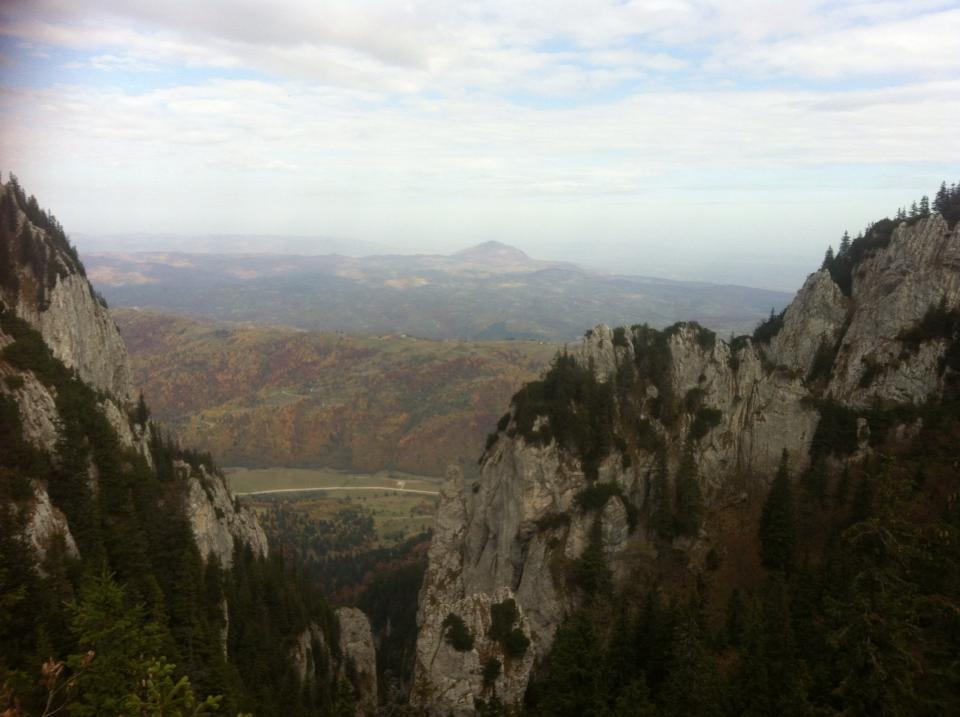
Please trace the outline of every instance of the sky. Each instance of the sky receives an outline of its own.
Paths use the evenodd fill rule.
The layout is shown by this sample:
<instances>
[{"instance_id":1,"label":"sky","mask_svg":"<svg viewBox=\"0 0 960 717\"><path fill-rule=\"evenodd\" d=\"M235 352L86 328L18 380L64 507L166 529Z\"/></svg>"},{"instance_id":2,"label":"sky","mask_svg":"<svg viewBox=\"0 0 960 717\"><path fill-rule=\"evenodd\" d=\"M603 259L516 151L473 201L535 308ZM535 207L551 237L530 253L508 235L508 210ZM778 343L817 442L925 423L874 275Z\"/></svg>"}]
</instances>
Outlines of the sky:
<instances>
[{"instance_id":1,"label":"sky","mask_svg":"<svg viewBox=\"0 0 960 717\"><path fill-rule=\"evenodd\" d=\"M399 251L449 252L495 238L542 258L573 260L613 271L705 279L791 289L818 263L827 245L948 182L960 181L960 1L815 2L806 0L477 1L283 0L0 0L0 171L11 172L77 236L119 234L284 234L373 243Z\"/></svg>"}]
</instances>

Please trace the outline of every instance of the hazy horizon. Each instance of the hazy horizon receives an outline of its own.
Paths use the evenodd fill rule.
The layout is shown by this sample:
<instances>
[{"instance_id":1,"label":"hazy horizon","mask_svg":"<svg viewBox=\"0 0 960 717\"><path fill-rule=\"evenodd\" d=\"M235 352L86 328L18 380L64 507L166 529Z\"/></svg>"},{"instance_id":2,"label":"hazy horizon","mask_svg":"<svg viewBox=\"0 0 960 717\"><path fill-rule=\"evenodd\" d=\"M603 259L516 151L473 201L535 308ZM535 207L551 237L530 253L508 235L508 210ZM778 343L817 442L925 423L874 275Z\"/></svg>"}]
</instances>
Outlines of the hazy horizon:
<instances>
[{"instance_id":1,"label":"hazy horizon","mask_svg":"<svg viewBox=\"0 0 960 717\"><path fill-rule=\"evenodd\" d=\"M852 232L960 176L960 9L956 2L730 3L690 0L551 3L308 3L13 0L0 7L0 169L13 172L75 236L125 233L313 235L390 247L398 252L448 253L493 238L540 258L572 261L606 270L794 289L846 229Z\"/></svg>"}]
</instances>

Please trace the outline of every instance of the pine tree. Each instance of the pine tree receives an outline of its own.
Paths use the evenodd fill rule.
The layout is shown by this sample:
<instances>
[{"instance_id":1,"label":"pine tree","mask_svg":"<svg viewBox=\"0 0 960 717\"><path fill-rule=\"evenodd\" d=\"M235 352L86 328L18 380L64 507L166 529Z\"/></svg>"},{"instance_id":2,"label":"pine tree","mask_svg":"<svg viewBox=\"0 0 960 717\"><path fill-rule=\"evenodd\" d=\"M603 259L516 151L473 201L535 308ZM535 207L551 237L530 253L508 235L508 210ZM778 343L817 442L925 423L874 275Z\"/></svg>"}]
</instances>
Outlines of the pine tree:
<instances>
[{"instance_id":1,"label":"pine tree","mask_svg":"<svg viewBox=\"0 0 960 717\"><path fill-rule=\"evenodd\" d=\"M651 701L649 688L646 683L645 677L642 673L632 680L618 696L612 712L612 717L657 717L659 712L655 704Z\"/></svg>"},{"instance_id":2,"label":"pine tree","mask_svg":"<svg viewBox=\"0 0 960 717\"><path fill-rule=\"evenodd\" d=\"M674 522L676 533L680 535L694 535L700 527L703 507L703 503L695 457L692 444L689 440L685 445L678 469L675 484L675 518Z\"/></svg>"},{"instance_id":3,"label":"pine tree","mask_svg":"<svg viewBox=\"0 0 960 717\"><path fill-rule=\"evenodd\" d=\"M657 451L652 487L652 499L653 513L651 519L651 524L658 536L664 539L672 539L674 532L674 524L669 475L665 449L661 446Z\"/></svg>"},{"instance_id":4,"label":"pine tree","mask_svg":"<svg viewBox=\"0 0 960 717\"><path fill-rule=\"evenodd\" d=\"M135 420L137 424L141 426L141 428L145 429L150 414L147 406L145 402L142 390L139 394L139 396L135 414Z\"/></svg>"},{"instance_id":5,"label":"pine tree","mask_svg":"<svg viewBox=\"0 0 960 717\"><path fill-rule=\"evenodd\" d=\"M788 715L792 717L804 717L811 714L802 680L805 670L796 653L788 598L785 584L781 576L775 574L767 581L743 639L743 654L735 680L736 687L733 691L736 701L735 714L753 717L762 717L768 715Z\"/></svg>"},{"instance_id":6,"label":"pine tree","mask_svg":"<svg viewBox=\"0 0 960 717\"><path fill-rule=\"evenodd\" d=\"M159 634L155 627L147 624L142 606L129 605L123 589L108 572L104 571L97 575L88 576L81 585L79 599L70 603L68 609L71 617L70 626L80 652L67 659L70 667L77 670L91 651L95 656L78 679L79 701L71 707L70 714L82 717L98 715L121 715L125 713L127 696L146 674L148 666L160 647Z\"/></svg>"},{"instance_id":7,"label":"pine tree","mask_svg":"<svg viewBox=\"0 0 960 717\"><path fill-rule=\"evenodd\" d=\"M784 448L776 477L773 482L761 515L759 530L762 564L769 569L790 573L794 564L795 520L792 490L789 477L787 452Z\"/></svg>"},{"instance_id":8,"label":"pine tree","mask_svg":"<svg viewBox=\"0 0 960 717\"><path fill-rule=\"evenodd\" d=\"M842 257L846 257L850 251L851 241L848 231L845 231L841 239L838 252L838 256Z\"/></svg>"},{"instance_id":9,"label":"pine tree","mask_svg":"<svg viewBox=\"0 0 960 717\"><path fill-rule=\"evenodd\" d=\"M925 217L929 216L930 212L930 201L928 196L925 195L921 198L918 209L920 217Z\"/></svg>"},{"instance_id":10,"label":"pine tree","mask_svg":"<svg viewBox=\"0 0 960 717\"><path fill-rule=\"evenodd\" d=\"M950 193L944 180L941 184L935 196L933 203L933 211L943 214L949 205Z\"/></svg>"},{"instance_id":11,"label":"pine tree","mask_svg":"<svg viewBox=\"0 0 960 717\"><path fill-rule=\"evenodd\" d=\"M600 672L603 662L598 638L591 618L582 610L575 613L558 628L548 660L546 673L541 683L537 685L537 691L542 697L538 706L541 714L559 717L577 717L594 713L600 701Z\"/></svg>"},{"instance_id":12,"label":"pine tree","mask_svg":"<svg viewBox=\"0 0 960 717\"><path fill-rule=\"evenodd\" d=\"M744 621L744 603L739 589L735 588L730 595L727 603L725 625L726 640L729 645L736 647L740 645L743 637Z\"/></svg>"},{"instance_id":13,"label":"pine tree","mask_svg":"<svg viewBox=\"0 0 960 717\"><path fill-rule=\"evenodd\" d=\"M3 200L0 200L0 220L8 231L12 233L16 231L17 227L17 209L12 191L3 191Z\"/></svg>"},{"instance_id":14,"label":"pine tree","mask_svg":"<svg viewBox=\"0 0 960 717\"><path fill-rule=\"evenodd\" d=\"M674 631L674 657L671 664L670 675L664 687L664 714L673 717L688 717L693 714L702 717L721 717L724 713L724 695L717 660L706 650L695 615L684 615Z\"/></svg>"},{"instance_id":15,"label":"pine tree","mask_svg":"<svg viewBox=\"0 0 960 717\"><path fill-rule=\"evenodd\" d=\"M834 252L832 246L828 246L821 266L821 270L827 269L828 270L832 265L834 261Z\"/></svg>"}]
</instances>

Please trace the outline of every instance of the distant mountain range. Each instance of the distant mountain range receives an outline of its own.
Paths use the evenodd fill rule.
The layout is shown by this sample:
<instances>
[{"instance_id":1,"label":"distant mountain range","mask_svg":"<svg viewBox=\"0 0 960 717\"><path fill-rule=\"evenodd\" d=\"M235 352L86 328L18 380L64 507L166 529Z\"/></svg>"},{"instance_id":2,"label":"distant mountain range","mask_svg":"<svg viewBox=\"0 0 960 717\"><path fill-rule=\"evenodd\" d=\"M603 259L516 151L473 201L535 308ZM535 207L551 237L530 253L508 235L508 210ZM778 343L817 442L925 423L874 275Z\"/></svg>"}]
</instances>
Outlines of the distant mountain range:
<instances>
[{"instance_id":1,"label":"distant mountain range","mask_svg":"<svg viewBox=\"0 0 960 717\"><path fill-rule=\"evenodd\" d=\"M791 298L788 294L771 290L595 272L571 263L535 260L516 248L492 240L450 255L374 255L354 258L335 253L325 255L104 252L84 254L90 277L112 306L152 308L212 319L286 325L306 329L378 335L397 333L436 339L526 339L569 341L580 335L585 327L601 322L663 326L682 319L697 321L721 333L746 332Z\"/></svg>"}]
</instances>

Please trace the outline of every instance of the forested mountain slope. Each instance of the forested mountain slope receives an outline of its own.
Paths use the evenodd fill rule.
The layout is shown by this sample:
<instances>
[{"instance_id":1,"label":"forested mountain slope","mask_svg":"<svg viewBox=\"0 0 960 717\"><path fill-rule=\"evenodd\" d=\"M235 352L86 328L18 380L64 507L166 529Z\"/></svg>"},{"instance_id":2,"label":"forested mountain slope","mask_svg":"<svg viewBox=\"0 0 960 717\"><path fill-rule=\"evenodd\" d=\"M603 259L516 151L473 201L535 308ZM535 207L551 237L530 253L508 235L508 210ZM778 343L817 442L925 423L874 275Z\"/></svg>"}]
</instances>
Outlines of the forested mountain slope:
<instances>
[{"instance_id":1,"label":"forested mountain slope","mask_svg":"<svg viewBox=\"0 0 960 717\"><path fill-rule=\"evenodd\" d=\"M227 466L326 466L368 472L389 469L424 475L443 475L446 466L464 458L475 462L484 436L514 391L543 372L559 346L553 344L524 341L475 342L426 340L400 336L363 337L251 325L224 324L136 310L118 309L112 312L130 351L135 383L146 395L156 416L178 434L215 454Z\"/></svg>"},{"instance_id":2,"label":"forested mountain slope","mask_svg":"<svg viewBox=\"0 0 960 717\"><path fill-rule=\"evenodd\" d=\"M313 714L338 709L372 711L377 688L369 654L369 627L359 611L334 612L302 576L278 555L269 554L266 538L256 519L235 500L209 456L177 447L149 420L147 407L132 400L129 361L121 338L61 226L11 179L0 187L0 709L30 715L65 708L70 715L154 714L162 702L172 700L188 714L199 705L203 713L219 701L222 712L253 711L261 715Z\"/></svg>"},{"instance_id":3,"label":"forested mountain slope","mask_svg":"<svg viewBox=\"0 0 960 717\"><path fill-rule=\"evenodd\" d=\"M577 351L559 357L544 378L520 389L488 440L477 481L453 474L443 490L419 610L420 627L413 699L432 714L499 713L504 705L542 715L955 714L960 707L960 622L960 485L957 480L960 410L960 190L944 188L930 210L878 222L825 258L784 312L728 343L697 324L591 330Z\"/></svg>"}]
</instances>

